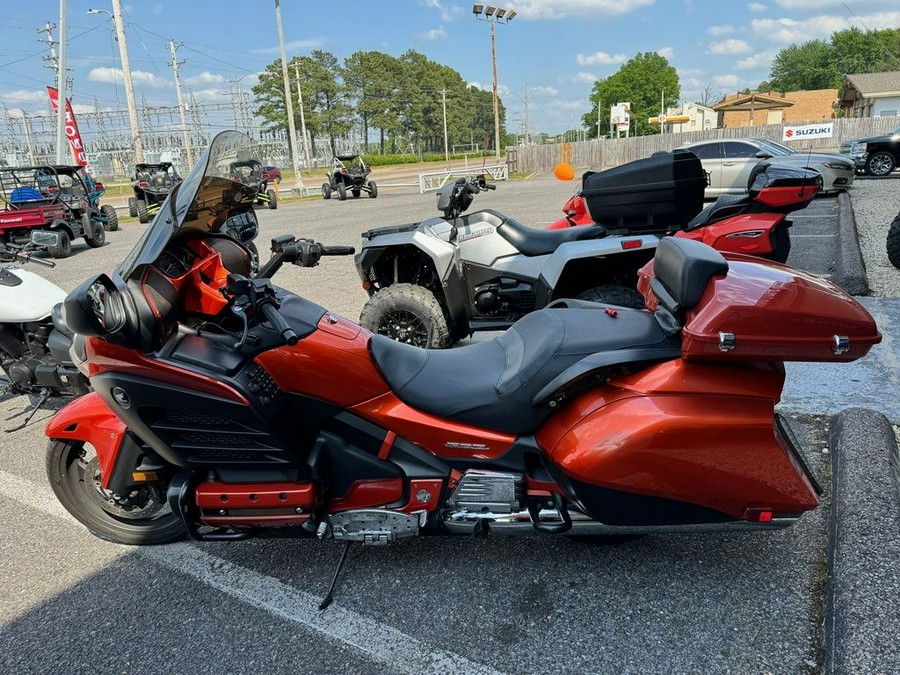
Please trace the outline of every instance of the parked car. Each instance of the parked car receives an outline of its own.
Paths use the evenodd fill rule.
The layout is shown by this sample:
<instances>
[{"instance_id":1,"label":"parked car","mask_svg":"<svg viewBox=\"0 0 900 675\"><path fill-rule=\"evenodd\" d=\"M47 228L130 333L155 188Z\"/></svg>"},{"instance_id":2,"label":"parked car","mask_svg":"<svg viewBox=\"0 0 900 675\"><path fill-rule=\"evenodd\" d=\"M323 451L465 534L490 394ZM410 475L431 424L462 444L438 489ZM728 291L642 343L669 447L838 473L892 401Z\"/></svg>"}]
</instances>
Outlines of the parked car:
<instances>
[{"instance_id":1,"label":"parked car","mask_svg":"<svg viewBox=\"0 0 900 675\"><path fill-rule=\"evenodd\" d=\"M857 172L879 177L889 175L900 163L900 126L884 136L847 140L840 145L840 152L853 161Z\"/></svg>"},{"instance_id":2,"label":"parked car","mask_svg":"<svg viewBox=\"0 0 900 675\"><path fill-rule=\"evenodd\" d=\"M281 182L282 178L282 174L280 168L276 166L262 166L262 178L267 181L277 182Z\"/></svg>"},{"instance_id":3,"label":"parked car","mask_svg":"<svg viewBox=\"0 0 900 675\"><path fill-rule=\"evenodd\" d=\"M814 169L823 176L823 193L834 192L849 187L854 181L854 164L845 156L834 153L818 153L800 152L776 142L758 138L743 138L739 139L720 139L686 144L681 147L693 151L701 160L704 169L709 175L709 184L705 193L706 199L728 193L741 194L746 192L748 180L753 167L761 160L766 160L771 164Z\"/></svg>"}]
</instances>

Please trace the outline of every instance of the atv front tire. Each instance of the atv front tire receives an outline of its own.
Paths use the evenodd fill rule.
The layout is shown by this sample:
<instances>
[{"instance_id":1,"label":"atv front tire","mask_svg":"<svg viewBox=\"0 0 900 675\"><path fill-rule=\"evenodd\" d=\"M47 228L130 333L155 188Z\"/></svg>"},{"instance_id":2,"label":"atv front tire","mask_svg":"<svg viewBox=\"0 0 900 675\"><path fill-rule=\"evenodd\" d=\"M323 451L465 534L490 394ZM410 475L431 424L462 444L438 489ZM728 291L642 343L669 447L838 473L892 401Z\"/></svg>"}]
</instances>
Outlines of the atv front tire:
<instances>
[{"instance_id":1,"label":"atv front tire","mask_svg":"<svg viewBox=\"0 0 900 675\"><path fill-rule=\"evenodd\" d=\"M400 283L383 288L368 300L360 314L360 324L372 332L385 336L400 342L426 348L446 348L452 345L448 323L440 304L432 292L423 287L412 284Z\"/></svg>"},{"instance_id":2,"label":"atv front tire","mask_svg":"<svg viewBox=\"0 0 900 675\"><path fill-rule=\"evenodd\" d=\"M148 223L150 219L147 210L147 203L143 200L137 200L137 214L139 222L143 224Z\"/></svg>"},{"instance_id":3,"label":"atv front tire","mask_svg":"<svg viewBox=\"0 0 900 675\"><path fill-rule=\"evenodd\" d=\"M94 235L92 236L85 235L84 239L88 246L92 248L99 248L105 245L106 241L106 230L98 224L98 226L94 228Z\"/></svg>"},{"instance_id":4,"label":"atv front tire","mask_svg":"<svg viewBox=\"0 0 900 675\"><path fill-rule=\"evenodd\" d=\"M637 290L618 285L606 285L592 288L585 291L578 295L577 299L584 300L601 304L642 309L645 307L642 295Z\"/></svg>"},{"instance_id":5,"label":"atv front tire","mask_svg":"<svg viewBox=\"0 0 900 675\"><path fill-rule=\"evenodd\" d=\"M900 212L891 224L889 230L887 237L886 244L887 253L889 260L895 268L900 268Z\"/></svg>"},{"instance_id":6,"label":"atv front tire","mask_svg":"<svg viewBox=\"0 0 900 675\"><path fill-rule=\"evenodd\" d=\"M377 186L375 182L370 181L368 184L369 190L369 198L376 198L378 195L378 190Z\"/></svg>"},{"instance_id":7,"label":"atv front tire","mask_svg":"<svg viewBox=\"0 0 900 675\"><path fill-rule=\"evenodd\" d=\"M278 203L278 199L275 190L270 188L266 192L268 199L268 209L277 209Z\"/></svg>"},{"instance_id":8,"label":"atv front tire","mask_svg":"<svg viewBox=\"0 0 900 675\"><path fill-rule=\"evenodd\" d=\"M337 189L338 199L342 201L346 200L347 196L347 192L345 187L343 184L339 184Z\"/></svg>"},{"instance_id":9,"label":"atv front tire","mask_svg":"<svg viewBox=\"0 0 900 675\"><path fill-rule=\"evenodd\" d=\"M323 199L331 199L332 190L330 184L326 183L323 183L321 188L322 192Z\"/></svg>"},{"instance_id":10,"label":"atv front tire","mask_svg":"<svg viewBox=\"0 0 900 675\"><path fill-rule=\"evenodd\" d=\"M55 246L49 247L48 250L49 255L53 258L59 259L69 257L71 254L71 239L68 233L64 230L60 229L56 229L55 231L58 236L59 243Z\"/></svg>"},{"instance_id":11,"label":"atv front tire","mask_svg":"<svg viewBox=\"0 0 900 675\"><path fill-rule=\"evenodd\" d=\"M136 217L138 215L137 208L137 199L131 196L128 200L129 215L132 217Z\"/></svg>"},{"instance_id":12,"label":"atv front tire","mask_svg":"<svg viewBox=\"0 0 900 675\"><path fill-rule=\"evenodd\" d=\"M100 209L102 215L105 217L106 221L103 228L108 231L117 231L119 226L117 213L114 207L110 205L103 205Z\"/></svg>"}]
</instances>

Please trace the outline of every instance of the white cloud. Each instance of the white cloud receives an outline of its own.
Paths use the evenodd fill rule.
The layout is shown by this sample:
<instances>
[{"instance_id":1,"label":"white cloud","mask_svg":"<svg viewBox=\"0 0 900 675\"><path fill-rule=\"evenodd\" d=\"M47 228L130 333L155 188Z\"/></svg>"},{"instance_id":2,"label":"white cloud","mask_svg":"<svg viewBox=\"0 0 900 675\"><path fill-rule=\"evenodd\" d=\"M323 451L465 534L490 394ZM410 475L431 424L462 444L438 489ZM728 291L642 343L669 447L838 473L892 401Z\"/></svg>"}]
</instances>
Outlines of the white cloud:
<instances>
[{"instance_id":1,"label":"white cloud","mask_svg":"<svg viewBox=\"0 0 900 675\"><path fill-rule=\"evenodd\" d=\"M665 58L669 60L674 59L674 49L671 47L664 47L657 50L656 53Z\"/></svg>"},{"instance_id":2,"label":"white cloud","mask_svg":"<svg viewBox=\"0 0 900 675\"><path fill-rule=\"evenodd\" d=\"M729 74L725 75L720 75L712 77L712 82L716 87L725 88L736 88L740 82L740 78L733 74Z\"/></svg>"},{"instance_id":3,"label":"white cloud","mask_svg":"<svg viewBox=\"0 0 900 675\"><path fill-rule=\"evenodd\" d=\"M429 30L423 33L418 34L420 38L428 41L432 41L442 39L446 37L446 33L442 26L438 27L438 28Z\"/></svg>"},{"instance_id":4,"label":"white cloud","mask_svg":"<svg viewBox=\"0 0 900 675\"><path fill-rule=\"evenodd\" d=\"M290 41L285 44L285 48L286 52L299 51L303 51L308 50L322 46L325 42L325 38L319 37L320 38L303 39ZM273 47L260 48L251 50L251 53L263 55L276 55L280 54L280 47L276 45Z\"/></svg>"},{"instance_id":5,"label":"white cloud","mask_svg":"<svg viewBox=\"0 0 900 675\"><path fill-rule=\"evenodd\" d=\"M441 20L444 22L451 22L465 13L464 8L458 5L445 6L440 0L422 0L427 7L439 10L441 13Z\"/></svg>"},{"instance_id":6,"label":"white cloud","mask_svg":"<svg viewBox=\"0 0 900 675\"><path fill-rule=\"evenodd\" d=\"M119 68L103 67L93 68L89 73L88 79L94 82L107 83L111 84L116 83L122 83L124 79L123 71ZM132 70L131 73L133 83L146 86L159 88L171 86L170 82L152 73L138 70Z\"/></svg>"},{"instance_id":7,"label":"white cloud","mask_svg":"<svg viewBox=\"0 0 900 675\"><path fill-rule=\"evenodd\" d=\"M813 10L822 9L828 7L842 7L846 4L855 4L853 0L775 0L777 5L785 9L794 10ZM873 4L878 2L882 2L886 4L895 2L897 0L868 0L867 4ZM860 4L857 0L856 4Z\"/></svg>"},{"instance_id":8,"label":"white cloud","mask_svg":"<svg viewBox=\"0 0 900 675\"><path fill-rule=\"evenodd\" d=\"M585 108L585 101L581 99L576 100L564 101L555 98L552 102L549 107L568 110L576 110Z\"/></svg>"},{"instance_id":9,"label":"white cloud","mask_svg":"<svg viewBox=\"0 0 900 675\"><path fill-rule=\"evenodd\" d=\"M559 91L555 88L550 86L536 86L531 88L530 87L530 92L536 96L554 96L558 95Z\"/></svg>"},{"instance_id":10,"label":"white cloud","mask_svg":"<svg viewBox=\"0 0 900 675\"><path fill-rule=\"evenodd\" d=\"M626 59L625 54L618 54L612 55L602 51L598 51L592 54L583 54L579 53L576 58L579 65L583 66L596 65L613 65L623 63Z\"/></svg>"},{"instance_id":11,"label":"white cloud","mask_svg":"<svg viewBox=\"0 0 900 675\"><path fill-rule=\"evenodd\" d=\"M228 96L229 92L223 89L213 87L209 88L205 88L197 90L192 89L191 92L198 101L214 101L223 102L223 97Z\"/></svg>"},{"instance_id":12,"label":"white cloud","mask_svg":"<svg viewBox=\"0 0 900 675\"><path fill-rule=\"evenodd\" d=\"M743 54L752 51L749 45L745 41L738 39L731 38L718 42L711 42L706 53L710 54L727 55Z\"/></svg>"},{"instance_id":13,"label":"white cloud","mask_svg":"<svg viewBox=\"0 0 900 675\"><path fill-rule=\"evenodd\" d=\"M735 28L730 25L714 25L708 27L705 32L715 37L723 36L734 32Z\"/></svg>"},{"instance_id":14,"label":"white cloud","mask_svg":"<svg viewBox=\"0 0 900 675\"><path fill-rule=\"evenodd\" d=\"M467 84L468 87L473 87L480 90L485 91L492 91L492 85L483 85L476 81L469 81Z\"/></svg>"},{"instance_id":15,"label":"white cloud","mask_svg":"<svg viewBox=\"0 0 900 675\"><path fill-rule=\"evenodd\" d=\"M704 72L702 69L690 68L685 69L678 69L679 75L682 77L693 77L698 78L704 74Z\"/></svg>"},{"instance_id":16,"label":"white cloud","mask_svg":"<svg viewBox=\"0 0 900 675\"><path fill-rule=\"evenodd\" d=\"M72 104L72 109L75 114L90 113L95 112L95 106L91 105L79 103Z\"/></svg>"},{"instance_id":17,"label":"white cloud","mask_svg":"<svg viewBox=\"0 0 900 675\"><path fill-rule=\"evenodd\" d=\"M46 90L34 90L19 89L3 93L2 99L21 102L45 102L49 104L49 98Z\"/></svg>"},{"instance_id":18,"label":"white cloud","mask_svg":"<svg viewBox=\"0 0 900 675\"><path fill-rule=\"evenodd\" d=\"M900 26L900 11L891 11L858 16L843 16L825 15L811 16L800 21L788 18L772 19L753 19L751 23L754 33L763 36L776 43L804 42L815 38L826 38L836 31L844 30L853 26Z\"/></svg>"},{"instance_id":19,"label":"white cloud","mask_svg":"<svg viewBox=\"0 0 900 675\"><path fill-rule=\"evenodd\" d=\"M585 18L596 19L602 19L630 13L644 7L655 4L655 0L519 0L515 6L522 18L527 19L560 19L569 17L573 15Z\"/></svg>"},{"instance_id":20,"label":"white cloud","mask_svg":"<svg viewBox=\"0 0 900 675\"><path fill-rule=\"evenodd\" d=\"M599 79L596 76L590 73L584 72L577 72L572 78L572 82L577 83L587 83L591 84Z\"/></svg>"},{"instance_id":21,"label":"white cloud","mask_svg":"<svg viewBox=\"0 0 900 675\"><path fill-rule=\"evenodd\" d=\"M765 12L767 9L766 5L756 2L752 2L748 4L748 10L751 12L758 13Z\"/></svg>"},{"instance_id":22,"label":"white cloud","mask_svg":"<svg viewBox=\"0 0 900 675\"><path fill-rule=\"evenodd\" d=\"M735 65L736 68L742 70L769 70L772 61L777 53L775 50L767 50L769 51L758 52L744 59L738 60Z\"/></svg>"},{"instance_id":23,"label":"white cloud","mask_svg":"<svg viewBox=\"0 0 900 675\"><path fill-rule=\"evenodd\" d=\"M186 84L191 85L220 84L224 82L226 78L219 74L212 73L208 71L204 71L197 75L189 77L184 80Z\"/></svg>"}]
</instances>

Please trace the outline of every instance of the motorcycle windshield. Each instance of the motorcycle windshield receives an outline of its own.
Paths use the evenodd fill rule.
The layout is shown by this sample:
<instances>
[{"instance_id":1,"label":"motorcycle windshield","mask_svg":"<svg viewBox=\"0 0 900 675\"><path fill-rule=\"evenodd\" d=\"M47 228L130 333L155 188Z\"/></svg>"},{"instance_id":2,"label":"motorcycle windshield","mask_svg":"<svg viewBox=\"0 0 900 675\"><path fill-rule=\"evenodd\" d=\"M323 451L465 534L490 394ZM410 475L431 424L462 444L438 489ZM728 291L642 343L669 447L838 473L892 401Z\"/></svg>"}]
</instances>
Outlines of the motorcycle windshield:
<instances>
[{"instance_id":1,"label":"motorcycle windshield","mask_svg":"<svg viewBox=\"0 0 900 675\"><path fill-rule=\"evenodd\" d=\"M241 132L226 131L217 135L186 178L169 193L151 224L119 267L119 272L124 280L139 276L143 267L156 261L171 239L184 229L218 230L228 217L252 207L256 194L256 188L250 188L232 177L232 165L236 162L251 159L253 148L251 139Z\"/></svg>"}]
</instances>

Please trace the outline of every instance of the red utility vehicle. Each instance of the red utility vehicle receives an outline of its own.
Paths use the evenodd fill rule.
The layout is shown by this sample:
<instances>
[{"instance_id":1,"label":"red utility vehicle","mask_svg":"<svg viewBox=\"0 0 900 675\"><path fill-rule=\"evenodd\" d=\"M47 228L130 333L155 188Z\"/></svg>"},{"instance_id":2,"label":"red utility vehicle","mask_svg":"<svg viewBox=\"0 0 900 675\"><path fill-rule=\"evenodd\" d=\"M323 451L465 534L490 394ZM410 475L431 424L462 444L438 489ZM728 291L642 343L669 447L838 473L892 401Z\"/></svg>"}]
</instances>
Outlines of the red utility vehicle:
<instances>
[{"instance_id":1,"label":"red utility vehicle","mask_svg":"<svg viewBox=\"0 0 900 675\"><path fill-rule=\"evenodd\" d=\"M3 209L0 213L0 242L24 245L30 242L37 243L32 235L35 230L49 230L58 235L49 239L57 243L46 247L52 257L61 258L71 255L71 241L82 236L90 247L99 247L105 244L105 230L102 222L94 218L99 214L91 203L88 190L81 179L81 166L48 165L31 167L0 167L0 199L3 203Z\"/></svg>"}]
</instances>

